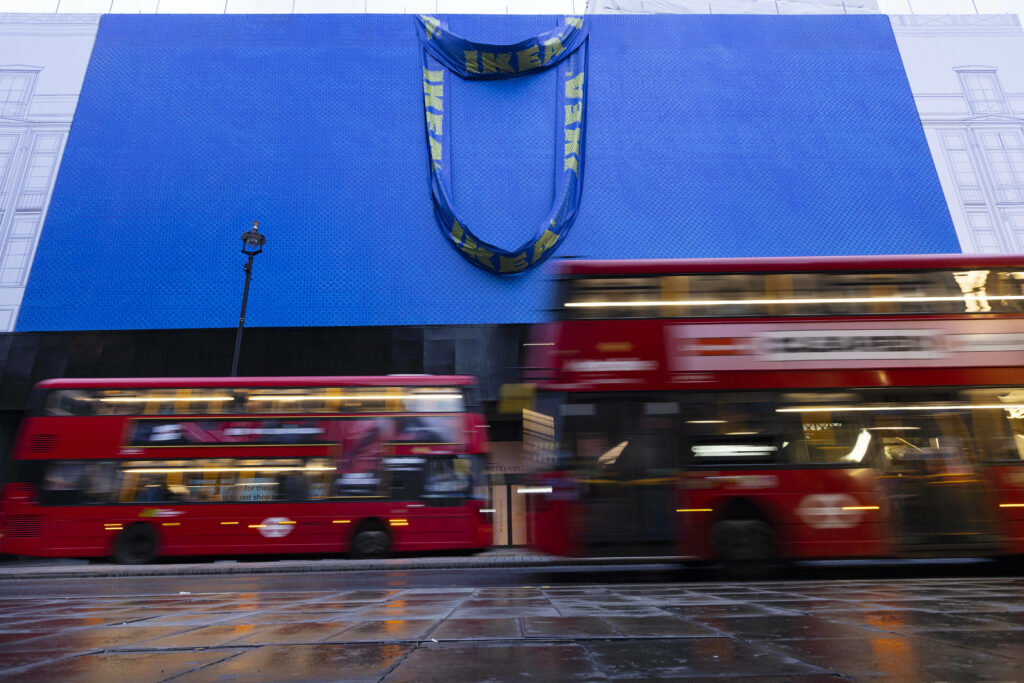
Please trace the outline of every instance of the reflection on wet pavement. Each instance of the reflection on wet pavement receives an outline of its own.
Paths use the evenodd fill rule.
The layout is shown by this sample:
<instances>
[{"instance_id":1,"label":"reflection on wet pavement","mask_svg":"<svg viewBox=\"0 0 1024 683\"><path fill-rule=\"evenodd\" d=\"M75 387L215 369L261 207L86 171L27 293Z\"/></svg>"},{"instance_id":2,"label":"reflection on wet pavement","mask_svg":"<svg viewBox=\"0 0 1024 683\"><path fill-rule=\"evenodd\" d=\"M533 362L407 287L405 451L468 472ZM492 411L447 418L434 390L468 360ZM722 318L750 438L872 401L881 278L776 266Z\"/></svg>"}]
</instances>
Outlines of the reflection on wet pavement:
<instances>
[{"instance_id":1,"label":"reflection on wet pavement","mask_svg":"<svg viewBox=\"0 0 1024 683\"><path fill-rule=\"evenodd\" d=\"M468 681L531 678L535 680L695 679L715 677L805 681L848 679L887 680L1024 680L1024 579L970 579L806 581L729 584L616 584L427 589L234 592L163 595L156 583L149 595L59 598L0 593L0 679L24 681L340 681Z\"/></svg>"}]
</instances>

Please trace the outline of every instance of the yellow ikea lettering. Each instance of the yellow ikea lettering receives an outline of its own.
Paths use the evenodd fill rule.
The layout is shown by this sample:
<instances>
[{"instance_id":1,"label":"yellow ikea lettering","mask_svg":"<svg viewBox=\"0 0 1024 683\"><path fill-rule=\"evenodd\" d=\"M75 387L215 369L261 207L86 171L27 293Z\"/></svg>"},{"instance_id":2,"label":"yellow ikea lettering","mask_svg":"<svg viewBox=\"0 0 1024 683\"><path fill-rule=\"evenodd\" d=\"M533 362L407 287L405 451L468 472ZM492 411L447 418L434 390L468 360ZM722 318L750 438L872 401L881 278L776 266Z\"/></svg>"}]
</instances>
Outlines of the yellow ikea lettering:
<instances>
[{"instance_id":1,"label":"yellow ikea lettering","mask_svg":"<svg viewBox=\"0 0 1024 683\"><path fill-rule=\"evenodd\" d=\"M515 73L510 64L512 53L489 53L483 52L481 56L483 68L483 73L494 73L498 72L505 73Z\"/></svg>"},{"instance_id":2,"label":"yellow ikea lettering","mask_svg":"<svg viewBox=\"0 0 1024 683\"><path fill-rule=\"evenodd\" d=\"M550 230L546 230L537 241L534 246L533 261L536 262L540 257L543 252L553 247L560 236Z\"/></svg>"},{"instance_id":3,"label":"yellow ikea lettering","mask_svg":"<svg viewBox=\"0 0 1024 683\"><path fill-rule=\"evenodd\" d=\"M443 115L427 111L426 114L426 119L428 130L437 135L443 135L442 129L443 121Z\"/></svg>"},{"instance_id":4,"label":"yellow ikea lettering","mask_svg":"<svg viewBox=\"0 0 1024 683\"><path fill-rule=\"evenodd\" d=\"M559 37L554 37L547 40L543 43L545 49L544 52L543 63L546 64L550 62L553 58L564 51L564 48Z\"/></svg>"},{"instance_id":5,"label":"yellow ikea lettering","mask_svg":"<svg viewBox=\"0 0 1024 683\"><path fill-rule=\"evenodd\" d=\"M479 73L478 58L478 51L468 51L464 51L464 53L466 70L471 73Z\"/></svg>"},{"instance_id":6,"label":"yellow ikea lettering","mask_svg":"<svg viewBox=\"0 0 1024 683\"><path fill-rule=\"evenodd\" d=\"M425 15L420 15L420 18L424 26L428 39L438 36L440 33L440 22L435 18Z\"/></svg>"},{"instance_id":7,"label":"yellow ikea lettering","mask_svg":"<svg viewBox=\"0 0 1024 683\"><path fill-rule=\"evenodd\" d=\"M460 249L471 258L476 260L489 268L493 270L493 265L491 261L494 253L480 246L468 235L465 236L465 242L461 245Z\"/></svg>"},{"instance_id":8,"label":"yellow ikea lettering","mask_svg":"<svg viewBox=\"0 0 1024 683\"><path fill-rule=\"evenodd\" d=\"M518 70L523 71L538 68L541 64L538 53L539 49L537 45L534 45L529 48L517 52L518 62Z\"/></svg>"},{"instance_id":9,"label":"yellow ikea lettering","mask_svg":"<svg viewBox=\"0 0 1024 683\"><path fill-rule=\"evenodd\" d=\"M457 220L455 218L450 234L456 245L461 245L464 234L464 230Z\"/></svg>"},{"instance_id":10,"label":"yellow ikea lettering","mask_svg":"<svg viewBox=\"0 0 1024 683\"><path fill-rule=\"evenodd\" d=\"M499 255L500 267L500 273L512 273L521 271L526 269L529 265L526 260L526 253L522 252L516 256L508 258Z\"/></svg>"},{"instance_id":11,"label":"yellow ikea lettering","mask_svg":"<svg viewBox=\"0 0 1024 683\"><path fill-rule=\"evenodd\" d=\"M573 105L565 105L565 126L575 123L582 123L582 103L578 103Z\"/></svg>"},{"instance_id":12,"label":"yellow ikea lettering","mask_svg":"<svg viewBox=\"0 0 1024 683\"><path fill-rule=\"evenodd\" d=\"M566 17L566 24L574 27L578 29L582 29L583 25L583 19L580 17Z\"/></svg>"},{"instance_id":13,"label":"yellow ikea lettering","mask_svg":"<svg viewBox=\"0 0 1024 683\"><path fill-rule=\"evenodd\" d=\"M581 127L570 128L569 126L578 123L582 123L582 111L583 103L582 101L569 105L565 105L565 127L564 162L563 171L572 171L579 174L579 159L581 132ZM565 81L565 98L582 100L583 94L582 90L584 74L581 73Z\"/></svg>"},{"instance_id":14,"label":"yellow ikea lettering","mask_svg":"<svg viewBox=\"0 0 1024 683\"><path fill-rule=\"evenodd\" d=\"M564 160L564 166L563 170L572 170L578 173L578 160L580 136L580 128L569 129L565 129Z\"/></svg>"},{"instance_id":15,"label":"yellow ikea lettering","mask_svg":"<svg viewBox=\"0 0 1024 683\"><path fill-rule=\"evenodd\" d=\"M424 81L425 106L433 108L439 111L443 111L442 101L443 93L443 84L431 84Z\"/></svg>"},{"instance_id":16,"label":"yellow ikea lettering","mask_svg":"<svg viewBox=\"0 0 1024 683\"><path fill-rule=\"evenodd\" d=\"M583 83L584 73L581 73L566 81L565 92L565 98L571 98L582 99L583 95L582 87Z\"/></svg>"}]
</instances>

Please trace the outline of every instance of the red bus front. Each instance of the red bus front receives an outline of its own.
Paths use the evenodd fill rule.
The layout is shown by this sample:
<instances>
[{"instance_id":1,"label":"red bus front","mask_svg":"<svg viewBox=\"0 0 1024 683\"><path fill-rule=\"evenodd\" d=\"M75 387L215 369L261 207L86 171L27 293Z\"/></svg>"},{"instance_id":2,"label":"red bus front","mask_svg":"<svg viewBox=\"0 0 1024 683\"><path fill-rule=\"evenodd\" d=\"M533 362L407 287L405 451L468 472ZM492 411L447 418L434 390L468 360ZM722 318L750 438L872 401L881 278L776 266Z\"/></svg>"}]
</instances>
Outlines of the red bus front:
<instances>
[{"instance_id":1,"label":"red bus front","mask_svg":"<svg viewBox=\"0 0 1024 683\"><path fill-rule=\"evenodd\" d=\"M529 364L540 390L536 410L553 419L557 450L547 456L555 463L534 506L534 536L540 549L557 554L665 554L698 560L1024 554L1024 260L1001 257L930 257L651 262L568 262L563 265L557 321L537 328Z\"/></svg>"},{"instance_id":2,"label":"red bus front","mask_svg":"<svg viewBox=\"0 0 1024 683\"><path fill-rule=\"evenodd\" d=\"M218 378L146 380L54 380L41 383L19 433L0 511L0 553L53 557L114 557L123 562L143 562L156 556L315 553L347 553L378 557L392 552L480 549L490 545L491 519L483 510L486 491L483 476L487 440L482 416L471 410L473 383L466 377Z\"/></svg>"}]
</instances>

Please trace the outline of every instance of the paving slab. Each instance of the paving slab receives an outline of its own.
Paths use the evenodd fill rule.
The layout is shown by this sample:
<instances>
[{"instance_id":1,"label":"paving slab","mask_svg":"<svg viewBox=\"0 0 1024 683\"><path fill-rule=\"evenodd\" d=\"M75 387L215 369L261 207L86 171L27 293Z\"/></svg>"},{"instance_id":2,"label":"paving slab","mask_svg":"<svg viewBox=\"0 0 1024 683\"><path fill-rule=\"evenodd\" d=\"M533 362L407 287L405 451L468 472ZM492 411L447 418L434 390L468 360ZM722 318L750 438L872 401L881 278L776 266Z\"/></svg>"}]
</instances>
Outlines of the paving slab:
<instances>
[{"instance_id":1,"label":"paving slab","mask_svg":"<svg viewBox=\"0 0 1024 683\"><path fill-rule=\"evenodd\" d=\"M523 619L523 630L526 637L535 638L587 639L621 635L618 631L604 620L596 617L528 617Z\"/></svg>"},{"instance_id":2,"label":"paving slab","mask_svg":"<svg viewBox=\"0 0 1024 683\"><path fill-rule=\"evenodd\" d=\"M977 650L909 635L879 633L870 638L840 639L809 639L784 641L768 641L765 646L774 651L802 661L840 672L855 679L886 681L1018 681L1024 679L1024 662L997 655L992 652Z\"/></svg>"},{"instance_id":3,"label":"paving slab","mask_svg":"<svg viewBox=\"0 0 1024 683\"><path fill-rule=\"evenodd\" d=\"M409 645L399 644L332 644L279 646L265 646L241 652L230 658L175 679L175 683L212 683L216 682L277 683L283 681L300 681L304 683L347 681L377 681L413 648Z\"/></svg>"},{"instance_id":4,"label":"paving slab","mask_svg":"<svg viewBox=\"0 0 1024 683\"><path fill-rule=\"evenodd\" d=\"M157 683L210 664L237 655L236 651L205 649L190 651L117 653L100 653L59 660L17 674L18 683L51 683L59 681L131 681L135 683Z\"/></svg>"},{"instance_id":5,"label":"paving slab","mask_svg":"<svg viewBox=\"0 0 1024 683\"><path fill-rule=\"evenodd\" d=\"M577 644L549 643L475 644L430 643L416 649L384 679L382 683L450 683L457 681L498 682L512 679L542 681L592 681L611 680L601 670L585 648Z\"/></svg>"},{"instance_id":6,"label":"paving slab","mask_svg":"<svg viewBox=\"0 0 1024 683\"><path fill-rule=\"evenodd\" d=\"M445 620L431 635L434 640L487 640L518 639L523 636L521 620L512 618L478 619L464 619L455 618Z\"/></svg>"},{"instance_id":7,"label":"paving slab","mask_svg":"<svg viewBox=\"0 0 1024 683\"><path fill-rule=\"evenodd\" d=\"M711 638L677 639L632 642L616 641L589 641L583 644L603 672L612 679L671 680L718 677L791 676L827 673L827 669L800 661L783 654L766 651L739 640L723 637Z\"/></svg>"}]
</instances>

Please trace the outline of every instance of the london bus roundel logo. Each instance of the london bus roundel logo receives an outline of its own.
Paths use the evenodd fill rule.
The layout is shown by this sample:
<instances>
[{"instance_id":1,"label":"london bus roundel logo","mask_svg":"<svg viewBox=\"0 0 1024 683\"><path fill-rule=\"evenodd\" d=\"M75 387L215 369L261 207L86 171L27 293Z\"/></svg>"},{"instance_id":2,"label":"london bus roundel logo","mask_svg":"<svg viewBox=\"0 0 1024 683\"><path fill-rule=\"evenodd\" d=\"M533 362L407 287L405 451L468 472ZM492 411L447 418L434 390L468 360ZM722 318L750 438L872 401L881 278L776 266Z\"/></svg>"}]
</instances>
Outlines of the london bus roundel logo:
<instances>
[{"instance_id":1,"label":"london bus roundel logo","mask_svg":"<svg viewBox=\"0 0 1024 683\"><path fill-rule=\"evenodd\" d=\"M802 498L796 509L797 515L809 526L816 529L829 529L852 528L859 523L863 515L863 511L858 509L858 502L854 497L847 494L811 494Z\"/></svg>"},{"instance_id":2,"label":"london bus roundel logo","mask_svg":"<svg viewBox=\"0 0 1024 683\"><path fill-rule=\"evenodd\" d=\"M261 535L268 538L279 538L284 537L291 533L294 526L295 522L286 517L274 517L263 520L259 528Z\"/></svg>"}]
</instances>

